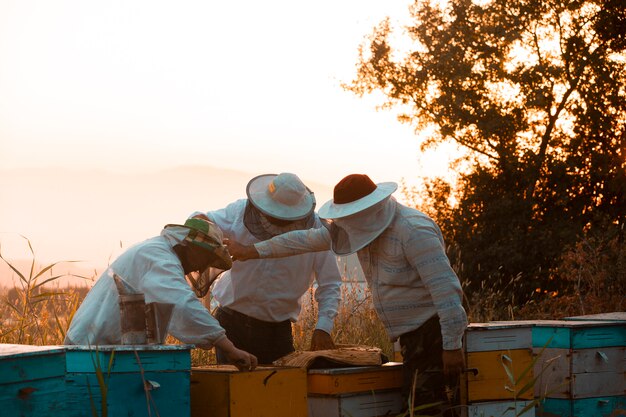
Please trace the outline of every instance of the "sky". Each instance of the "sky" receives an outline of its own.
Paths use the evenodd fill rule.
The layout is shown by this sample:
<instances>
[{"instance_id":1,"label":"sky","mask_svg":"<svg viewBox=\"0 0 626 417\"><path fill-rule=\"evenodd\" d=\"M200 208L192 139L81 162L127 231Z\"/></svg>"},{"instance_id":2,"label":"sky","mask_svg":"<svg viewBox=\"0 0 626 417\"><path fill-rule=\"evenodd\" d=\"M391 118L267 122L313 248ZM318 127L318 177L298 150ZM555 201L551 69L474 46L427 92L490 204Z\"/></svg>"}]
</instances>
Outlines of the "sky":
<instances>
[{"instance_id":1,"label":"sky","mask_svg":"<svg viewBox=\"0 0 626 417\"><path fill-rule=\"evenodd\" d=\"M304 180L331 186L350 173L367 173L375 182L390 181L417 183L422 175L446 172L447 159L421 154L412 127L398 123L393 112L375 110L380 101L373 97L359 98L339 86L355 76L358 48L373 27L387 16L399 27L408 20L408 0L320 0L313 2L278 0L257 1L161 0L0 0L0 170L102 170L116 174L140 174L184 166L209 166L253 174L295 172ZM0 192L0 204L21 197ZM20 228L13 221L10 233Z\"/></svg>"}]
</instances>

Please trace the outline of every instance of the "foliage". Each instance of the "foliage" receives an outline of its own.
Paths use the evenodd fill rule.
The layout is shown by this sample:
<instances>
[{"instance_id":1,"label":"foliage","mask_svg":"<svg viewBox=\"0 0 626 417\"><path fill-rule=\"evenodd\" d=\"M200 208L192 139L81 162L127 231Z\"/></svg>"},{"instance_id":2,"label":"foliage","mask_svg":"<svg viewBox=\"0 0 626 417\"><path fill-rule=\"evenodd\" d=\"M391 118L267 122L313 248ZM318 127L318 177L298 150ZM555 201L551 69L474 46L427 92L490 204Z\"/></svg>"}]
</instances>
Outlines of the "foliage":
<instances>
[{"instance_id":1,"label":"foliage","mask_svg":"<svg viewBox=\"0 0 626 417\"><path fill-rule=\"evenodd\" d=\"M0 257L19 278L19 285L9 291L4 302L7 311L2 317L4 324L0 333L0 342L4 343L31 344L62 344L68 327L80 301L79 293L75 291L62 291L51 289L49 285L68 274L52 275L53 267L59 264L75 262L71 261L55 262L42 268L37 271L34 251L29 240L24 238L27 242L32 260L29 272L19 270L0 253Z\"/></svg>"},{"instance_id":2,"label":"foliage","mask_svg":"<svg viewBox=\"0 0 626 417\"><path fill-rule=\"evenodd\" d=\"M564 249L592 230L601 232L609 225L622 226L626 219L626 55L624 51L624 6L616 1L582 0L493 0L489 1L453 0L439 3L418 0L409 8L414 24L407 28L411 48L392 47L393 31L389 20L381 22L360 50L356 78L344 87L360 96L379 90L385 97L382 107L400 109L400 120L412 124L418 132L427 127L434 133L422 141L422 150L451 140L461 146L464 152L457 162L458 182L450 185L440 178L428 183L419 200L437 207L433 217L442 225L447 241L457 246L468 291L477 289L482 281L506 283L521 272L515 295L522 302L530 298L537 287L555 292L568 284L554 279L552 272Z\"/></svg>"}]
</instances>

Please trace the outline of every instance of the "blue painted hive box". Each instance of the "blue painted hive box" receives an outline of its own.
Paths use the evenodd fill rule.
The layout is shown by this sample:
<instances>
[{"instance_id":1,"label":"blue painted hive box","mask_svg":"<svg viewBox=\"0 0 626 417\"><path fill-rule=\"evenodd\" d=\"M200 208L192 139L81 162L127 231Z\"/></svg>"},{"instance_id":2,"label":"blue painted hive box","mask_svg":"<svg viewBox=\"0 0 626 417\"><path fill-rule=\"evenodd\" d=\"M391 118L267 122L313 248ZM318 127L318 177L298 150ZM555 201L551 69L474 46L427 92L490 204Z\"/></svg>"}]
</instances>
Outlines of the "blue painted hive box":
<instances>
[{"instance_id":1,"label":"blue painted hive box","mask_svg":"<svg viewBox=\"0 0 626 417\"><path fill-rule=\"evenodd\" d=\"M65 352L63 347L57 346L37 346L10 344L0 344L0 416L40 416L65 415Z\"/></svg>"},{"instance_id":2,"label":"blue painted hive box","mask_svg":"<svg viewBox=\"0 0 626 417\"><path fill-rule=\"evenodd\" d=\"M538 348L544 347L549 348L576 349L611 347L621 347L626 346L626 322L621 321L599 320L539 320L534 324L532 336L533 347Z\"/></svg>"},{"instance_id":3,"label":"blue painted hive box","mask_svg":"<svg viewBox=\"0 0 626 417\"><path fill-rule=\"evenodd\" d=\"M178 345L118 345L97 347L81 346L66 346L66 384L67 416L75 417L80 416L91 417L94 409L97 415L104 415L103 408L108 416L167 416L188 417L190 413L190 375L191 367L190 346Z\"/></svg>"},{"instance_id":4,"label":"blue painted hive box","mask_svg":"<svg viewBox=\"0 0 626 417\"><path fill-rule=\"evenodd\" d=\"M538 406L538 415L572 417L576 416L597 417L610 415L616 410L623 409L626 389L626 322L606 320L557 320L553 321L538 321L533 330L533 346L538 359L535 365L534 373L538 377L534 387L536 397L541 400Z\"/></svg>"}]
</instances>

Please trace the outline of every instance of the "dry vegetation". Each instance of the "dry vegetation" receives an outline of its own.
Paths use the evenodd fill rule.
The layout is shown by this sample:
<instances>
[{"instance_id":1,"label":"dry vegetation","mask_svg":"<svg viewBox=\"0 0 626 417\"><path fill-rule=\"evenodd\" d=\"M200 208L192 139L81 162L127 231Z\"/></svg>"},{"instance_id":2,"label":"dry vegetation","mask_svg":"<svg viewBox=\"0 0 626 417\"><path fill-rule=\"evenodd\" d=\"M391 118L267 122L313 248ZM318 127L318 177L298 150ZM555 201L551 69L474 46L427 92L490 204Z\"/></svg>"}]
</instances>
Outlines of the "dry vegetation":
<instances>
[{"instance_id":1,"label":"dry vegetation","mask_svg":"<svg viewBox=\"0 0 626 417\"><path fill-rule=\"evenodd\" d=\"M513 296L516 284L522 278L514 276L504 289L496 291L488 282L477 291L466 295L465 306L471 323L498 320L550 319L568 316L625 310L626 250L621 242L613 241L606 242L584 241L566 253L560 266L559 275L570 277L572 289L568 294L545 293L539 290L531 300L523 305L518 305ZM84 286L60 287L56 281L65 274L55 275L54 270L58 263L37 269L34 262L28 271L20 271L0 255L1 261L6 262L13 271L15 284L13 288L0 290L0 343L13 343L43 345L62 344L71 318L96 277L86 277ZM384 329L372 306L370 293L365 283L357 281L356 274L346 271L343 278L342 297L332 336L336 343L375 346L381 348L388 357L393 358L393 346L386 336ZM300 318L293 327L296 349L307 350L317 318L317 306L314 300L314 288L303 297L303 306ZM215 363L214 352L195 349L192 354L193 365L199 365ZM171 336L168 343L178 343Z\"/></svg>"}]
</instances>

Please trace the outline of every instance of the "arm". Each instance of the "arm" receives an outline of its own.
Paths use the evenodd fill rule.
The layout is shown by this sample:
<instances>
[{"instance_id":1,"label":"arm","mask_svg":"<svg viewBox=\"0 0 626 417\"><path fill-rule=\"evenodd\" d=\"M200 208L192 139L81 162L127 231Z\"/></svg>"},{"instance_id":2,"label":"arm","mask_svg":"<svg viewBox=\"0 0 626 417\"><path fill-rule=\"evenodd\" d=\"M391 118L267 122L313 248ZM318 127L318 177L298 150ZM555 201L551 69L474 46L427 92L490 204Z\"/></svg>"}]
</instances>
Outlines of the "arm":
<instances>
[{"instance_id":1,"label":"arm","mask_svg":"<svg viewBox=\"0 0 626 417\"><path fill-rule=\"evenodd\" d=\"M298 230L282 234L271 239L251 245L244 245L233 240L225 240L224 244L228 247L229 252L235 261L245 261L250 259L269 258L277 258L286 257L311 252L328 251L331 245L330 235L324 226L318 229Z\"/></svg>"},{"instance_id":2,"label":"arm","mask_svg":"<svg viewBox=\"0 0 626 417\"><path fill-rule=\"evenodd\" d=\"M241 218L246 204L246 199L235 201L220 209L206 212L195 211L188 217L193 218L201 218L215 223L222 231L225 238L229 238L234 233L234 229L242 222Z\"/></svg>"},{"instance_id":3,"label":"arm","mask_svg":"<svg viewBox=\"0 0 626 417\"><path fill-rule=\"evenodd\" d=\"M341 276L338 269L335 256L330 252L320 252L315 255L315 273L318 286L315 292L315 299L318 304L318 319L317 324L312 336L310 350L334 349L335 347L331 335L341 294Z\"/></svg>"},{"instance_id":4,"label":"arm","mask_svg":"<svg viewBox=\"0 0 626 417\"><path fill-rule=\"evenodd\" d=\"M444 374L457 377L464 368L464 356L462 350L462 338L467 325L467 317L462 305L462 290L458 277L452 268L446 255L440 230L436 224L425 224L421 222L410 231L406 244L408 261L415 267L430 294L438 314L442 331Z\"/></svg>"},{"instance_id":5,"label":"arm","mask_svg":"<svg viewBox=\"0 0 626 417\"><path fill-rule=\"evenodd\" d=\"M279 258L311 252L327 251L331 249L331 241L330 234L325 227L304 230L298 230L282 234L271 239L254 244L255 248L260 258Z\"/></svg>"},{"instance_id":6,"label":"arm","mask_svg":"<svg viewBox=\"0 0 626 417\"><path fill-rule=\"evenodd\" d=\"M164 253L149 256L144 261L152 267L143 276L142 289L148 303L152 301L173 304L174 306L168 332L178 339L185 343L196 344L199 348L210 349L214 346L223 347L229 360L241 370L255 369L257 361L255 356L236 348L226 336L224 330L215 319L196 297L184 278L182 267L175 262L171 261L171 254Z\"/></svg>"}]
</instances>

